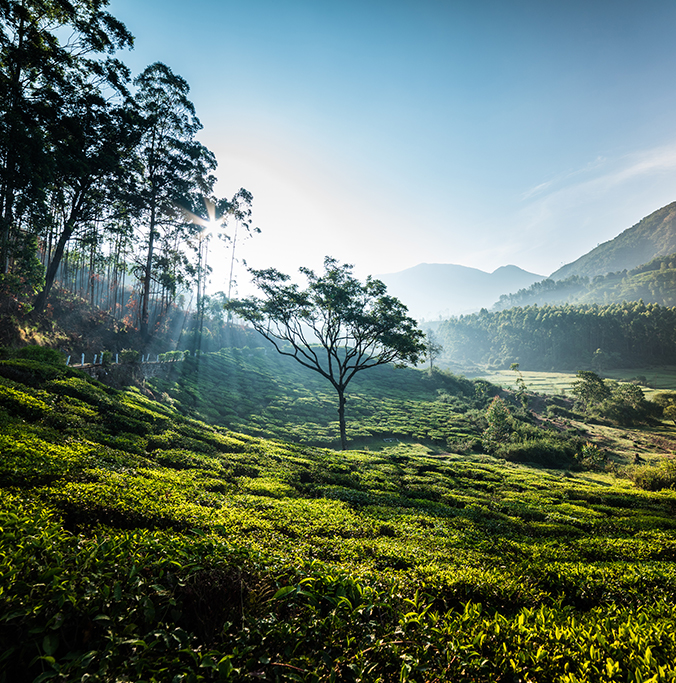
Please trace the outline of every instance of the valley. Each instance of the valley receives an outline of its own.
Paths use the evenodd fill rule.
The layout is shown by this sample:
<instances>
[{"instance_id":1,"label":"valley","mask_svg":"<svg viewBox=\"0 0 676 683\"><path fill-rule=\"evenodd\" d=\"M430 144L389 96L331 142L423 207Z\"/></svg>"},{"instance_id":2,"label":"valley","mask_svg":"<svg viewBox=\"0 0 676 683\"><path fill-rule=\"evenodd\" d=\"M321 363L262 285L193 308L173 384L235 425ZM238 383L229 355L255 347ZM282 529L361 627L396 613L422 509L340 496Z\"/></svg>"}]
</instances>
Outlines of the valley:
<instances>
[{"instance_id":1,"label":"valley","mask_svg":"<svg viewBox=\"0 0 676 683\"><path fill-rule=\"evenodd\" d=\"M595 3L204 3L37 0L0 2L0 683L676 683L676 213L672 177L676 164L670 88L675 11L669 4Z\"/></svg>"}]
</instances>

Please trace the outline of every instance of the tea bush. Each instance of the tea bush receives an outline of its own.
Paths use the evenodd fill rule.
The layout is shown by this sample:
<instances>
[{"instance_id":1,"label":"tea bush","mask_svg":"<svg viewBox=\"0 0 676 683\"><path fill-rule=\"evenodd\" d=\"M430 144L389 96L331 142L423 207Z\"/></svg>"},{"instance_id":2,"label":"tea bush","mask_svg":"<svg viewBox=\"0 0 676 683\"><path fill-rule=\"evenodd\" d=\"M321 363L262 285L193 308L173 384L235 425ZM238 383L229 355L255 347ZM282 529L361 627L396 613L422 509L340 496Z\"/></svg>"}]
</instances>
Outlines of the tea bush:
<instances>
[{"instance_id":1,"label":"tea bush","mask_svg":"<svg viewBox=\"0 0 676 683\"><path fill-rule=\"evenodd\" d=\"M51 376L40 390L31 382L42 371L34 369L22 384L23 360L0 386L11 399L0 418L0 681L21 683L53 680L126 681L272 680L277 681L619 681L676 680L676 546L676 490L640 490L624 479L531 468L482 455L440 453L431 447L394 444L380 451L341 452L255 438L196 422L133 391L114 392L81 375ZM519 425L526 437L512 445L527 448L532 432Z\"/></svg>"}]
</instances>

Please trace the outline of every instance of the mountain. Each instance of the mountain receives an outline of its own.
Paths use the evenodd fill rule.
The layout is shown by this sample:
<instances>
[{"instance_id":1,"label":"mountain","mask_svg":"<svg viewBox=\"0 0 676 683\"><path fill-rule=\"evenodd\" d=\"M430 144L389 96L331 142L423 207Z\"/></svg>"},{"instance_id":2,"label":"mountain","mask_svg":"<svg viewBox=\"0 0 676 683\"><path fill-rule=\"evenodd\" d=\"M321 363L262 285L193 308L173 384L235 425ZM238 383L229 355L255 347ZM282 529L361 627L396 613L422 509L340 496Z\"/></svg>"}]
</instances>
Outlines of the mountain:
<instances>
[{"instance_id":1,"label":"mountain","mask_svg":"<svg viewBox=\"0 0 676 683\"><path fill-rule=\"evenodd\" d=\"M562 280L574 275L589 277L632 269L648 262L657 257L670 255L676 252L676 201L649 215L611 240L601 244L575 261L560 268L549 277L554 280Z\"/></svg>"},{"instance_id":2,"label":"mountain","mask_svg":"<svg viewBox=\"0 0 676 683\"><path fill-rule=\"evenodd\" d=\"M653 303L668 307L676 305L676 253L658 257L629 271L625 270L597 276L592 279L584 276L573 275L561 280L545 279L515 293L501 296L493 308L498 311L518 306L525 306L568 303L573 304L607 304L637 301L642 300L645 304Z\"/></svg>"},{"instance_id":3,"label":"mountain","mask_svg":"<svg viewBox=\"0 0 676 683\"><path fill-rule=\"evenodd\" d=\"M527 287L543 279L543 276L527 272L513 265L503 266L490 273L473 268L454 264L428 264L424 263L400 272L377 276L388 286L388 293L398 298L407 305L412 316L417 319L433 319L474 312L482 308L492 306L500 295Z\"/></svg>"}]
</instances>

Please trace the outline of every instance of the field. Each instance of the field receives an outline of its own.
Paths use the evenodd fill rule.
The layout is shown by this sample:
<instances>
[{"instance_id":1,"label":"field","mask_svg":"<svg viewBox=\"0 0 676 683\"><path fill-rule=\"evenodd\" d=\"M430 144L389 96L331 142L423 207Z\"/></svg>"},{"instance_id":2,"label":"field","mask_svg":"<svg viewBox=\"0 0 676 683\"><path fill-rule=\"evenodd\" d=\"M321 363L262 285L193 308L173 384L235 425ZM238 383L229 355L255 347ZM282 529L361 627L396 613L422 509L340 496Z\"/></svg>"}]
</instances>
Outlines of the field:
<instances>
[{"instance_id":1,"label":"field","mask_svg":"<svg viewBox=\"0 0 676 683\"><path fill-rule=\"evenodd\" d=\"M89 681L648 681L676 681L676 520L676 494L670 487L650 492L634 486L631 466L618 471L548 470L500 461L487 455L453 454L423 445L390 444L378 452L341 452L250 437L197 422L134 391L116 392L69 369L19 361L0 363L1 481L0 625L2 681L84 680ZM667 465L671 456L654 453Z\"/></svg>"},{"instance_id":2,"label":"field","mask_svg":"<svg viewBox=\"0 0 676 683\"><path fill-rule=\"evenodd\" d=\"M530 391L548 394L564 394L569 393L575 378L575 373L528 371L519 371ZM476 375L504 388L513 388L516 384L516 380L519 376L516 371L506 370L486 371ZM676 387L676 375L674 381Z\"/></svg>"},{"instance_id":3,"label":"field","mask_svg":"<svg viewBox=\"0 0 676 683\"><path fill-rule=\"evenodd\" d=\"M656 390L676 390L676 366L665 366L653 367L649 366L639 368L603 370L600 374L604 377L621 381L629 381L639 378L645 383L645 392L648 397ZM573 373L529 371L519 370L529 390L540 393L553 394L569 393L577 375ZM518 375L515 371L507 370L487 371L472 376L483 378L494 384L509 388L514 387Z\"/></svg>"}]
</instances>

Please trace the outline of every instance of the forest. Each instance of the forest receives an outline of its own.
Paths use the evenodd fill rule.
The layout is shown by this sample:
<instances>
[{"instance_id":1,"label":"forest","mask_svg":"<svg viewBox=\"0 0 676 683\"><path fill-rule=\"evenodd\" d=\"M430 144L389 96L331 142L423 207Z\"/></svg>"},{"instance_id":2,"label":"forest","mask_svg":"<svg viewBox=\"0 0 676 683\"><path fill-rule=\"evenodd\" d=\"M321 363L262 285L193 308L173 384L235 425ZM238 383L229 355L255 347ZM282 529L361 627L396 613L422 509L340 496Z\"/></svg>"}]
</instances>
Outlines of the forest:
<instances>
[{"instance_id":1,"label":"forest","mask_svg":"<svg viewBox=\"0 0 676 683\"><path fill-rule=\"evenodd\" d=\"M673 306L676 302L674 293L676 289L676 253L666 256L660 256L630 270L609 273L591 278L584 276L572 275L564 279L545 279L515 293L502 295L493 308L499 310L520 306L567 303L576 304L607 304L641 300L647 303L654 303L664 306Z\"/></svg>"},{"instance_id":2,"label":"forest","mask_svg":"<svg viewBox=\"0 0 676 683\"><path fill-rule=\"evenodd\" d=\"M200 312L209 304L204 292L210 269L208 258L210 239L230 239L234 259L235 234L241 239L256 230L251 225L251 194L242 188L227 199L214 196L216 157L197 138L201 125L189 96L190 85L167 65L155 62L135 76L115 54L133 45L133 37L121 22L106 11L107 0L7 2L0 7L0 296L3 317L32 314L36 319L48 309L53 286L80 296L125 325L139 330L144 344L168 325L177 303ZM230 238L224 230L229 221Z\"/></svg>"},{"instance_id":3,"label":"forest","mask_svg":"<svg viewBox=\"0 0 676 683\"><path fill-rule=\"evenodd\" d=\"M608 367L639 367L651 364L673 364L676 339L676 309L640 301L605 305L592 304L534 305L490 312L482 308L481 312L444 321L439 326L436 334L444 349L444 358L464 365L483 364L495 367L508 367L512 363L520 363L523 368L538 370L565 370L592 369L601 370Z\"/></svg>"}]
</instances>

